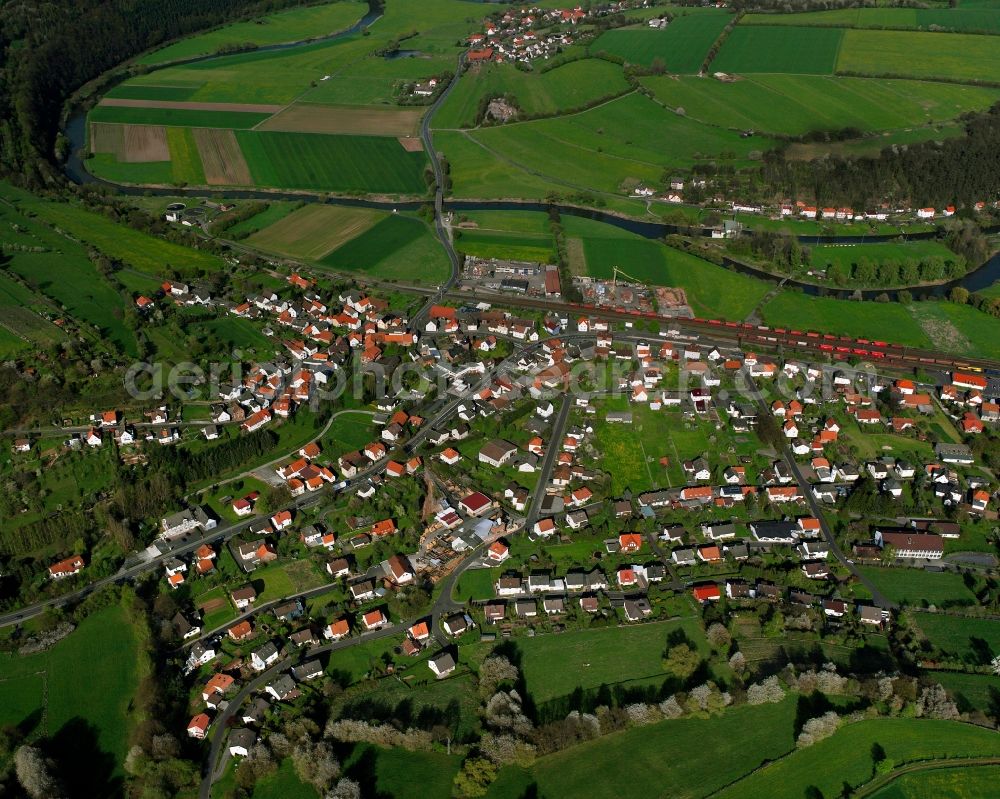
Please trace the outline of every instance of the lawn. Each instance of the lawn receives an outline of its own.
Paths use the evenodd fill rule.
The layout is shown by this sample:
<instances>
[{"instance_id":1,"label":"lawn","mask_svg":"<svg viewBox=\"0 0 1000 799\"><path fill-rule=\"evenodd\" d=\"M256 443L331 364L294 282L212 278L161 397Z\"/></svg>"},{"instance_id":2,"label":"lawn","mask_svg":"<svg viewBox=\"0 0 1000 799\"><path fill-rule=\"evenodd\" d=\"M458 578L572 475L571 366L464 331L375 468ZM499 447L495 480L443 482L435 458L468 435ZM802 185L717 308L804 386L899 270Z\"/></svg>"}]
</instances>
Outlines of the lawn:
<instances>
[{"instance_id":1,"label":"lawn","mask_svg":"<svg viewBox=\"0 0 1000 799\"><path fill-rule=\"evenodd\" d=\"M391 656L393 649L401 644L401 637L394 636L374 640L333 652L330 657L326 670L326 674L340 678L344 684L351 684L364 678L374 665L383 662L383 655Z\"/></svg>"},{"instance_id":2,"label":"lawn","mask_svg":"<svg viewBox=\"0 0 1000 799\"><path fill-rule=\"evenodd\" d=\"M319 795L313 787L299 778L290 758L282 761L277 771L261 780L254 785L252 799L319 799Z\"/></svg>"},{"instance_id":3,"label":"lawn","mask_svg":"<svg viewBox=\"0 0 1000 799\"><path fill-rule=\"evenodd\" d=\"M904 76L909 77L980 81L1000 74L1000 50L996 39L989 36L942 33L895 31L849 30L845 32L836 67L839 73Z\"/></svg>"},{"instance_id":4,"label":"lawn","mask_svg":"<svg viewBox=\"0 0 1000 799\"><path fill-rule=\"evenodd\" d=\"M461 601L489 599L495 597L495 583L502 571L500 568L479 568L466 570L460 577L453 591L453 596Z\"/></svg>"},{"instance_id":5,"label":"lawn","mask_svg":"<svg viewBox=\"0 0 1000 799\"><path fill-rule=\"evenodd\" d=\"M427 162L426 155L421 152L406 152L395 138L367 136L345 136L301 133L237 131L237 139L256 185L279 188L400 194L423 194L426 188L423 178L423 169Z\"/></svg>"},{"instance_id":6,"label":"lawn","mask_svg":"<svg viewBox=\"0 0 1000 799\"><path fill-rule=\"evenodd\" d=\"M262 353L274 353L275 343L264 335L247 320L233 317L227 316L221 318L210 320L198 325L213 341L230 349L239 348L245 348L254 349Z\"/></svg>"},{"instance_id":7,"label":"lawn","mask_svg":"<svg viewBox=\"0 0 1000 799\"><path fill-rule=\"evenodd\" d=\"M346 765L346 774L377 791L377 796L386 796L395 799L446 799L451 796L453 780L461 764L461 757L440 752L411 752L401 748L385 749L374 747L360 747L360 753L356 751ZM368 769L372 755L375 761L374 785L366 778L370 773Z\"/></svg>"},{"instance_id":8,"label":"lawn","mask_svg":"<svg viewBox=\"0 0 1000 799\"><path fill-rule=\"evenodd\" d=\"M960 354L966 354L989 358L1000 358L1000 320L970 306L941 301L915 303L909 306L909 310L929 339L933 340L937 348Z\"/></svg>"},{"instance_id":9,"label":"lawn","mask_svg":"<svg viewBox=\"0 0 1000 799\"><path fill-rule=\"evenodd\" d=\"M872 795L872 799L987 799L995 795L997 785L1000 780L1000 766L973 766L965 767L957 766L952 768L939 769L910 774L903 774Z\"/></svg>"},{"instance_id":10,"label":"lawn","mask_svg":"<svg viewBox=\"0 0 1000 799\"><path fill-rule=\"evenodd\" d=\"M311 204L302 207L288 215L284 215L275 222L249 237L247 243L258 248L309 260L319 260L330 252L373 227L379 221L386 218L387 214L370 209L320 204Z\"/></svg>"},{"instance_id":11,"label":"lawn","mask_svg":"<svg viewBox=\"0 0 1000 799\"><path fill-rule=\"evenodd\" d=\"M89 797L115 796L123 769L130 718L129 707L138 681L136 640L124 610L118 606L112 606L88 616L72 634L45 652L25 657L0 654L0 718L6 723L25 724L27 733L41 724L41 731L52 739L57 749L63 753L61 762L67 774L87 772L78 785Z\"/></svg>"},{"instance_id":12,"label":"lawn","mask_svg":"<svg viewBox=\"0 0 1000 799\"><path fill-rule=\"evenodd\" d=\"M830 75L839 66L837 57L845 34L843 30L820 28L791 28L783 26L768 27L762 26L743 27L738 25L729 35L711 66L712 72L719 71L730 73L780 73Z\"/></svg>"},{"instance_id":13,"label":"lawn","mask_svg":"<svg viewBox=\"0 0 1000 799\"><path fill-rule=\"evenodd\" d=\"M164 108L109 106L100 105L91 110L88 116L90 122L171 126L178 127L197 127L243 129L251 128L268 118L271 114L241 111L203 110L176 108Z\"/></svg>"},{"instance_id":14,"label":"lawn","mask_svg":"<svg viewBox=\"0 0 1000 799\"><path fill-rule=\"evenodd\" d=\"M693 74L699 72L710 48L733 17L726 12L689 14L677 17L665 30L653 30L646 28L631 28L611 30L604 33L591 46L591 51L597 53L603 51L623 58L629 63L650 66L655 59L661 59L669 72Z\"/></svg>"},{"instance_id":15,"label":"lawn","mask_svg":"<svg viewBox=\"0 0 1000 799\"><path fill-rule=\"evenodd\" d=\"M425 223L418 219L401 215L392 215L385 218L369 229L321 259L319 263L338 270L367 273L387 279L399 279L412 282L439 282L447 275L448 265L444 251Z\"/></svg>"},{"instance_id":16,"label":"lawn","mask_svg":"<svg viewBox=\"0 0 1000 799\"><path fill-rule=\"evenodd\" d=\"M334 420L329 430L320 442L321 448L325 456L331 459L336 458L345 453L357 450L371 441L374 436L372 428L372 419L369 413L360 411L345 414Z\"/></svg>"},{"instance_id":17,"label":"lawn","mask_svg":"<svg viewBox=\"0 0 1000 799\"><path fill-rule=\"evenodd\" d=\"M516 104L523 114L531 116L556 114L579 108L603 98L622 93L630 88L620 66L601 59L580 59L543 72L524 72L508 64L487 64L480 71L466 73L458 83L434 117L434 128L474 127L482 98L488 96L510 95L516 99Z\"/></svg>"},{"instance_id":18,"label":"lawn","mask_svg":"<svg viewBox=\"0 0 1000 799\"><path fill-rule=\"evenodd\" d=\"M910 618L933 645L960 660L976 659L978 652L987 649L995 655L1000 653L1000 621L924 613L914 613ZM985 642L985 647L974 648L973 641Z\"/></svg>"},{"instance_id":19,"label":"lawn","mask_svg":"<svg viewBox=\"0 0 1000 799\"><path fill-rule=\"evenodd\" d=\"M795 752L755 772L719 793L717 799L744 799L748 797L768 797L772 799L802 799L807 786L815 785L825 797L839 796L844 782L857 786L868 781L872 774L872 762L869 755L872 744L877 742L883 747L888 758L897 764L911 760L939 757L995 755L997 751L996 732L956 722L922 719L899 719L866 720L848 725L831 737L812 746Z\"/></svg>"},{"instance_id":20,"label":"lawn","mask_svg":"<svg viewBox=\"0 0 1000 799\"><path fill-rule=\"evenodd\" d=\"M768 761L780 757L793 748L794 700L780 703L755 706L743 705L711 718L671 720L611 734L539 759L527 773L513 767L508 768L487 795L490 799L518 799L531 780L537 783L537 795L553 797L586 796L592 799L618 799L624 795L659 797L702 797L710 794ZM745 793L742 798L768 796L764 793Z\"/></svg>"},{"instance_id":21,"label":"lawn","mask_svg":"<svg viewBox=\"0 0 1000 799\"><path fill-rule=\"evenodd\" d=\"M187 38L151 53L140 59L140 63L156 64L214 53L223 47L249 44L257 46L304 40L340 31L349 27L363 16L366 10L366 4L357 0L341 0L328 4L301 8L260 17L249 21L232 24L200 35Z\"/></svg>"},{"instance_id":22,"label":"lawn","mask_svg":"<svg viewBox=\"0 0 1000 799\"><path fill-rule=\"evenodd\" d=\"M663 670L662 657L667 647L667 636L679 629L706 655L708 646L698 622L693 619L676 620L623 627L612 627L569 631L561 634L543 635L518 640L517 646L522 658L521 666L528 689L534 701L539 704L571 693L579 687L585 690L637 681L661 682L669 676Z\"/></svg>"},{"instance_id":23,"label":"lawn","mask_svg":"<svg viewBox=\"0 0 1000 799\"><path fill-rule=\"evenodd\" d=\"M785 135L799 135L818 130L839 130L850 126L863 131L889 130L951 120L968 111L985 109L1000 99L1000 91L991 88L906 80L875 79L808 75L770 75L758 74L733 82L723 82L709 78L687 77L678 78L652 76L643 78L642 83L653 91L658 99L672 109L682 108L689 118L729 128L747 129Z\"/></svg>"},{"instance_id":24,"label":"lawn","mask_svg":"<svg viewBox=\"0 0 1000 799\"><path fill-rule=\"evenodd\" d=\"M976 602L976 595L965 586L962 576L956 573L946 572L941 573L902 567L879 568L875 567L859 567L864 574L892 601L904 604L919 605L925 603L938 606L957 605L970 605Z\"/></svg>"}]
</instances>

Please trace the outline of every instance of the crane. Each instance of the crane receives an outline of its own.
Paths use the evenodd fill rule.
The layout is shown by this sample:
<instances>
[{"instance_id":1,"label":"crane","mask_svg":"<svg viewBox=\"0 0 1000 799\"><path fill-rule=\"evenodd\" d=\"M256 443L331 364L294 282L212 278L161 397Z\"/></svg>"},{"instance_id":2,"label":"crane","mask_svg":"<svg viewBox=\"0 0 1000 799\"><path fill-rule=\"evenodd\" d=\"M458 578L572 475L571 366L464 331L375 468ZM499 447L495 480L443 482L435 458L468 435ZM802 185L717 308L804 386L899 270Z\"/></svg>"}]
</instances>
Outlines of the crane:
<instances>
[{"instance_id":1,"label":"crane","mask_svg":"<svg viewBox=\"0 0 1000 799\"><path fill-rule=\"evenodd\" d=\"M617 278L620 273L622 277L627 278L637 284L641 284L641 281L637 280L633 277L625 272L616 265L613 268L613 289L616 289L617 285Z\"/></svg>"}]
</instances>

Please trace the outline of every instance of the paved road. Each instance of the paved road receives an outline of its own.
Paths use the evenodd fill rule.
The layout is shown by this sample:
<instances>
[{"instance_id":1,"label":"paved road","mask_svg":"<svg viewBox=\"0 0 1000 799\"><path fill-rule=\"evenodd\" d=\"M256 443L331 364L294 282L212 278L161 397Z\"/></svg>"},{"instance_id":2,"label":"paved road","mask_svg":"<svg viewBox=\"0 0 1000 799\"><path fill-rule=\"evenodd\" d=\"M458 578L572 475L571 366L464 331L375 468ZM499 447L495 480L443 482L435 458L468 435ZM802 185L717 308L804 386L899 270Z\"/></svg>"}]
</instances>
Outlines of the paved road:
<instances>
[{"instance_id":1,"label":"paved road","mask_svg":"<svg viewBox=\"0 0 1000 799\"><path fill-rule=\"evenodd\" d=\"M830 550L841 565L849 571L869 590L876 605L887 609L897 607L896 603L891 602L858 568L841 550L821 508L813 493L811 484L806 480L787 443L783 443L780 454L794 477L800 492L804 497L812 515L819 520L822 532ZM754 379L747 376L747 385L762 414L771 414L770 406L759 390Z\"/></svg>"},{"instance_id":2,"label":"paved road","mask_svg":"<svg viewBox=\"0 0 1000 799\"><path fill-rule=\"evenodd\" d=\"M526 515L525 528L530 532L537 520L542 501L546 493L546 488L560 451L564 433L573 401L568 395L564 395L552 427L549 441L528 510Z\"/></svg>"}]
</instances>

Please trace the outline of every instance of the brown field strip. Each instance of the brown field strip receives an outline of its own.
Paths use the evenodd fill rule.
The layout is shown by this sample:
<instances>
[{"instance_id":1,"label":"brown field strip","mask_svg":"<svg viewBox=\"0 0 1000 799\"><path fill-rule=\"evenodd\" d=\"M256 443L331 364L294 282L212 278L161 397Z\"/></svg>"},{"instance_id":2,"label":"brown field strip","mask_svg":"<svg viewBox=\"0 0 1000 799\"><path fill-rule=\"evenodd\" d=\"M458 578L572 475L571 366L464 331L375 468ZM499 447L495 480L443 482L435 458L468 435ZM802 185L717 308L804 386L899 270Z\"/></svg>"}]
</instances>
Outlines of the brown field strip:
<instances>
[{"instance_id":1,"label":"brown field strip","mask_svg":"<svg viewBox=\"0 0 1000 799\"><path fill-rule=\"evenodd\" d=\"M124 134L122 125L103 123L90 123L90 152L95 153L105 153L117 156L123 151L124 141Z\"/></svg>"},{"instance_id":2,"label":"brown field strip","mask_svg":"<svg viewBox=\"0 0 1000 799\"><path fill-rule=\"evenodd\" d=\"M422 152L424 149L422 140L417 136L410 137L396 137L405 151L410 152Z\"/></svg>"},{"instance_id":3,"label":"brown field strip","mask_svg":"<svg viewBox=\"0 0 1000 799\"><path fill-rule=\"evenodd\" d=\"M261 113L275 113L281 110L284 106L267 104L222 103L207 102L171 101L113 98L104 97L98 105L109 107L151 108L202 111L219 111Z\"/></svg>"},{"instance_id":4,"label":"brown field strip","mask_svg":"<svg viewBox=\"0 0 1000 799\"><path fill-rule=\"evenodd\" d=\"M248 165L238 144L235 134L232 130L212 129L199 129L192 131L202 163L206 180L209 185L247 185L253 182Z\"/></svg>"},{"instance_id":5,"label":"brown field strip","mask_svg":"<svg viewBox=\"0 0 1000 799\"><path fill-rule=\"evenodd\" d=\"M247 238L247 243L265 250L306 259L318 259L369 229L382 217L383 213L372 209L341 207L326 205L307 205Z\"/></svg>"},{"instance_id":6,"label":"brown field strip","mask_svg":"<svg viewBox=\"0 0 1000 799\"><path fill-rule=\"evenodd\" d=\"M165 127L148 125L125 125L124 130L123 150L119 156L119 162L140 163L170 161L170 155Z\"/></svg>"},{"instance_id":7,"label":"brown field strip","mask_svg":"<svg viewBox=\"0 0 1000 799\"><path fill-rule=\"evenodd\" d=\"M335 134L403 137L415 135L424 109L350 107L297 103L257 125L256 130Z\"/></svg>"}]
</instances>

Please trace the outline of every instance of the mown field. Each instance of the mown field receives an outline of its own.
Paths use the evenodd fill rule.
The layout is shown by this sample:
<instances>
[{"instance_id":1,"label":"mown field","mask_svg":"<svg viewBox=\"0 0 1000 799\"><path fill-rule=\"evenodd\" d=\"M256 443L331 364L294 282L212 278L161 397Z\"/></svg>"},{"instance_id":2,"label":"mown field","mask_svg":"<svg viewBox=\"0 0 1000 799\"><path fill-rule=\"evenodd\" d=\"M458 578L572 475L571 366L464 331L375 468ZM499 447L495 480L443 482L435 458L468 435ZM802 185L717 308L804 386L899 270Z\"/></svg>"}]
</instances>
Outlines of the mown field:
<instances>
[{"instance_id":1,"label":"mown field","mask_svg":"<svg viewBox=\"0 0 1000 799\"><path fill-rule=\"evenodd\" d=\"M601 35L590 47L593 52L604 52L624 58L627 62L649 67L657 59L661 60L669 72L691 74L698 73L710 48L732 17L726 12L704 12L677 17L664 29L633 28L610 30Z\"/></svg>"},{"instance_id":2,"label":"mown field","mask_svg":"<svg viewBox=\"0 0 1000 799\"><path fill-rule=\"evenodd\" d=\"M207 127L214 128L247 129L251 128L267 119L271 114L241 111L203 110L176 108L138 107L125 107L98 105L89 113L88 118L91 122L146 125L160 125L178 127Z\"/></svg>"},{"instance_id":3,"label":"mown field","mask_svg":"<svg viewBox=\"0 0 1000 799\"><path fill-rule=\"evenodd\" d=\"M539 759L528 770L512 767L505 768L487 793L488 799L519 799L534 781L538 796L586 796L592 799L618 799L626 793L637 796L703 797L751 771L763 763L780 757L793 748L794 700L788 700L779 704L737 707L718 717L666 721L605 736ZM742 798L768 795L747 793ZM795 797L801 799L801 788Z\"/></svg>"},{"instance_id":4,"label":"mown field","mask_svg":"<svg viewBox=\"0 0 1000 799\"><path fill-rule=\"evenodd\" d=\"M742 80L727 83L709 78L683 77L645 77L641 82L654 91L657 99L674 109L682 108L689 118L720 126L797 136L815 130L839 130L850 126L866 132L903 128L954 119L965 112L987 108L1000 99L1000 89L906 80L872 79L801 75L753 75Z\"/></svg>"},{"instance_id":5,"label":"mown field","mask_svg":"<svg viewBox=\"0 0 1000 799\"><path fill-rule=\"evenodd\" d=\"M364 272L377 277L414 282L440 282L448 275L449 265L443 249L426 224L415 218L392 214L321 259L319 263L338 270Z\"/></svg>"},{"instance_id":6,"label":"mown field","mask_svg":"<svg viewBox=\"0 0 1000 799\"><path fill-rule=\"evenodd\" d=\"M455 247L459 252L484 258L494 258L546 263L555 263L555 252L551 237L542 236L534 237L511 233L488 231L467 231L461 231L461 236L455 240Z\"/></svg>"},{"instance_id":7,"label":"mown field","mask_svg":"<svg viewBox=\"0 0 1000 799\"><path fill-rule=\"evenodd\" d=\"M351 26L365 14L367 5L359 0L340 0L323 5L294 9L223 27L198 36L187 38L146 55L139 62L146 64L157 64L214 53L226 46L253 44L257 46L288 42L299 41L341 31Z\"/></svg>"},{"instance_id":8,"label":"mown field","mask_svg":"<svg viewBox=\"0 0 1000 799\"><path fill-rule=\"evenodd\" d=\"M667 676L662 667L662 658L667 646L667 636L677 630L681 631L706 655L708 644L697 620L690 619L633 626L569 631L559 635L543 635L519 641L517 645L528 690L537 704L569 694L579 687L585 690L637 681L662 682Z\"/></svg>"},{"instance_id":9,"label":"mown field","mask_svg":"<svg viewBox=\"0 0 1000 799\"><path fill-rule=\"evenodd\" d=\"M423 152L406 152L395 139L369 136L338 136L317 134L238 131L237 137L255 184L259 186L280 188L403 194L422 194L426 187L423 178L423 169L428 160Z\"/></svg>"},{"instance_id":10,"label":"mown field","mask_svg":"<svg viewBox=\"0 0 1000 799\"><path fill-rule=\"evenodd\" d=\"M926 604L939 606L958 605L970 605L976 603L976 596L965 584L961 575L951 572L931 572L920 569L860 567L862 571L889 600L903 604L918 605Z\"/></svg>"},{"instance_id":11,"label":"mown field","mask_svg":"<svg viewBox=\"0 0 1000 799\"><path fill-rule=\"evenodd\" d=\"M527 73L506 64L487 64L478 71L465 74L433 117L434 128L474 127L481 100L484 96L511 95L522 112L527 115L550 115L581 107L601 98L622 93L628 89L621 66L599 59L584 59L570 62L545 72Z\"/></svg>"},{"instance_id":12,"label":"mown field","mask_svg":"<svg viewBox=\"0 0 1000 799\"><path fill-rule=\"evenodd\" d=\"M737 74L749 73L832 74L837 66L838 52L845 34L840 29L810 28L791 28L783 26L768 27L762 26L745 27L737 26L729 35L711 66L711 70Z\"/></svg>"},{"instance_id":13,"label":"mown field","mask_svg":"<svg viewBox=\"0 0 1000 799\"><path fill-rule=\"evenodd\" d=\"M839 796L845 781L852 786L862 785L871 778L873 765L869 754L873 743L880 743L888 758L897 764L909 760L942 757L969 757L979 755L995 755L997 751L996 732L956 722L921 719L871 719L847 725L828 739L794 752L740 780L719 793L719 799L745 799L749 797L769 797L773 799L802 799L808 786L815 786L822 796Z\"/></svg>"},{"instance_id":14,"label":"mown field","mask_svg":"<svg viewBox=\"0 0 1000 799\"><path fill-rule=\"evenodd\" d=\"M846 30L836 66L838 72L976 81L996 81L1000 71L1000 41L990 36L898 31Z\"/></svg>"},{"instance_id":15,"label":"mown field","mask_svg":"<svg viewBox=\"0 0 1000 799\"><path fill-rule=\"evenodd\" d=\"M923 770L918 773L903 774L872 795L872 799L989 799L996 795L996 789L1000 776L1000 766L965 767L957 766L948 768L929 770Z\"/></svg>"},{"instance_id":16,"label":"mown field","mask_svg":"<svg viewBox=\"0 0 1000 799\"><path fill-rule=\"evenodd\" d=\"M128 709L138 682L136 640L123 608L111 606L86 618L72 634L43 653L24 657L0 653L0 723L20 726L26 734L37 730L51 738L62 757L60 761L67 775L88 775L70 781L91 796L113 795L112 784L123 775L128 726L139 719L130 716Z\"/></svg>"},{"instance_id":17,"label":"mown field","mask_svg":"<svg viewBox=\"0 0 1000 799\"><path fill-rule=\"evenodd\" d=\"M302 99L306 102L375 107L389 106L399 108L394 102L400 93L401 84L420 81L455 70L456 60L452 54L422 52L420 56L389 59L369 53L343 65L327 80L320 81L303 95ZM424 106L415 106L418 111L426 110Z\"/></svg>"},{"instance_id":18,"label":"mown field","mask_svg":"<svg viewBox=\"0 0 1000 799\"><path fill-rule=\"evenodd\" d=\"M811 267L816 268L824 268L836 264L848 270L862 259L867 259L875 264L891 260L902 263L910 259L920 261L929 258L940 258L946 263L955 261L957 256L941 242L930 240L917 240L903 243L896 242L850 245L816 245L811 247Z\"/></svg>"},{"instance_id":19,"label":"mown field","mask_svg":"<svg viewBox=\"0 0 1000 799\"><path fill-rule=\"evenodd\" d=\"M248 244L269 251L310 260L318 260L335 249L368 230L380 220L386 218L385 213L369 209L340 206L312 204L304 206L252 235L246 240Z\"/></svg>"}]
</instances>

